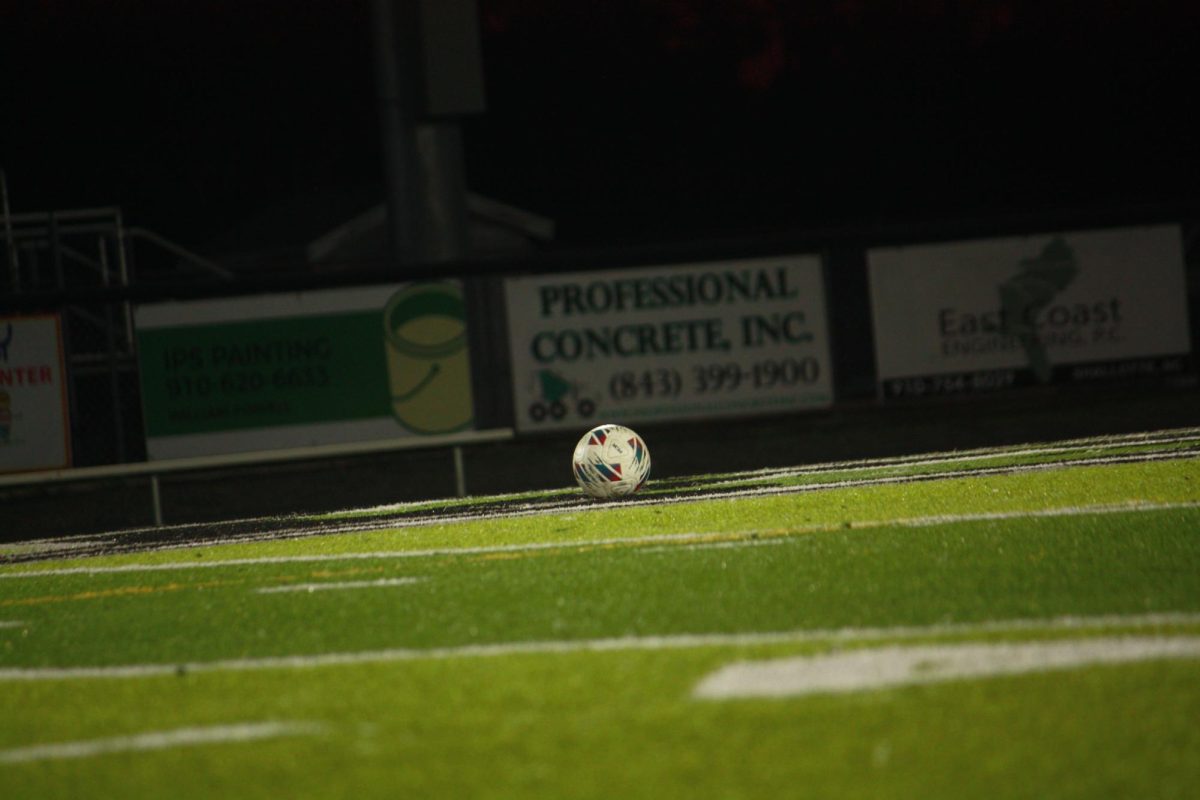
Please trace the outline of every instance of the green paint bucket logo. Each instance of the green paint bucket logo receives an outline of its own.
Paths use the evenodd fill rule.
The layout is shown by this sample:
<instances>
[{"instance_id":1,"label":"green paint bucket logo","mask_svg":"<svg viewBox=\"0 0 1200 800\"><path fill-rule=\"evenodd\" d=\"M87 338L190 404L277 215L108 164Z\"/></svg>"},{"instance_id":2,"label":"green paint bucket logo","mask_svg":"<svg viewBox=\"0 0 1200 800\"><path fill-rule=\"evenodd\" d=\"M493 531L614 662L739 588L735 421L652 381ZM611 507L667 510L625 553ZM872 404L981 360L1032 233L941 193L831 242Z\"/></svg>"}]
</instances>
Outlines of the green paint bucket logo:
<instances>
[{"instance_id":1,"label":"green paint bucket logo","mask_svg":"<svg viewBox=\"0 0 1200 800\"><path fill-rule=\"evenodd\" d=\"M466 333L466 314L461 288L452 283L423 283L406 287L391 297L385 307L383 318L386 357L393 414L400 424L414 432L427 434L451 432L469 427L473 420L473 406L470 382L470 367Z\"/></svg>"}]
</instances>

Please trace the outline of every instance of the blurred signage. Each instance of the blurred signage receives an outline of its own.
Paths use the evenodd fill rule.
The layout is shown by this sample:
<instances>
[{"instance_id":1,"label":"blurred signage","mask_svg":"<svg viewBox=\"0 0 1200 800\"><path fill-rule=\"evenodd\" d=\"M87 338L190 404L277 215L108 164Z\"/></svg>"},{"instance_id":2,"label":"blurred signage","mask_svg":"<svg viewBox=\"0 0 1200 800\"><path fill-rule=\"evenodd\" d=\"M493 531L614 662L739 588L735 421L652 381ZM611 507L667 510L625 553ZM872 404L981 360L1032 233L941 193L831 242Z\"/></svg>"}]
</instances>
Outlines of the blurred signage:
<instances>
[{"instance_id":1,"label":"blurred signage","mask_svg":"<svg viewBox=\"0 0 1200 800\"><path fill-rule=\"evenodd\" d=\"M374 440L416 434L448 433L474 427L463 291L457 282L436 282L147 305L135 311L148 454L154 459Z\"/></svg>"},{"instance_id":2,"label":"blurred signage","mask_svg":"<svg viewBox=\"0 0 1200 800\"><path fill-rule=\"evenodd\" d=\"M56 315L0 317L0 472L9 472L70 467L71 455L66 375L60 316Z\"/></svg>"},{"instance_id":3,"label":"blurred signage","mask_svg":"<svg viewBox=\"0 0 1200 800\"><path fill-rule=\"evenodd\" d=\"M613 271L557 274L508 279L505 285L512 362L516 425L521 430L585 427L595 423L744 415L826 407L833 400L822 263L818 257L795 255Z\"/></svg>"},{"instance_id":4,"label":"blurred signage","mask_svg":"<svg viewBox=\"0 0 1200 800\"><path fill-rule=\"evenodd\" d=\"M1050 383L1102 380L1167 380L1190 372L1191 362L1181 230L1171 225L1003 238L869 250L868 258L879 390L883 398L955 394Z\"/></svg>"}]
</instances>

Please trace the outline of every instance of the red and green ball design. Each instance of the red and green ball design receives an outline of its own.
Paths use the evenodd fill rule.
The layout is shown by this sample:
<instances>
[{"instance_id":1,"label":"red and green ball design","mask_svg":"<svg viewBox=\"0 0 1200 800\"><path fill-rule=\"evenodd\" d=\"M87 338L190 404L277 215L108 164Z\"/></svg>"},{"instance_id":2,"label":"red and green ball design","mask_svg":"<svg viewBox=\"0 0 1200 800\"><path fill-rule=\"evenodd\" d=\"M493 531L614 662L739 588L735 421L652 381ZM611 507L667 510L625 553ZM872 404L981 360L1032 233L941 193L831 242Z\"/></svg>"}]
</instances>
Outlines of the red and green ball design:
<instances>
[{"instance_id":1,"label":"red and green ball design","mask_svg":"<svg viewBox=\"0 0 1200 800\"><path fill-rule=\"evenodd\" d=\"M572 467L577 481L584 492L595 498L606 499L629 495L639 490L644 484L650 472L651 461L649 451L643 439L631 429L617 424L604 424L591 429L579 441L573 454Z\"/></svg>"}]
</instances>

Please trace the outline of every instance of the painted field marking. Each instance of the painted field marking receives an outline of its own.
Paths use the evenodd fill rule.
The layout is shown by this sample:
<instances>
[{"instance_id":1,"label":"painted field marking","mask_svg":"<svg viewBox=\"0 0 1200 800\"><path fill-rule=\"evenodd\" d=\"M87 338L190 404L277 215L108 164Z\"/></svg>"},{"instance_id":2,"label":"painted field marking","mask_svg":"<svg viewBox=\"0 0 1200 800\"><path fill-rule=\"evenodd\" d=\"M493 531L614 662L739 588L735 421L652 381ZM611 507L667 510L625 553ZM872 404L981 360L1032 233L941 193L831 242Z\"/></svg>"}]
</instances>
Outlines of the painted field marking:
<instances>
[{"instance_id":1,"label":"painted field marking","mask_svg":"<svg viewBox=\"0 0 1200 800\"><path fill-rule=\"evenodd\" d=\"M1170 452L1120 455L1030 464L964 469L796 484L749 486L741 490L721 491L699 491L683 495L624 500L618 504L609 505L579 506L578 511L608 510L616 508L651 505L670 505L723 499L724 500L809 493L820 491L878 486L1051 472L1077 467L1109 466L1128 463L1148 463L1198 458L1195 451L1168 451ZM540 512L536 509L496 515L507 517L527 516ZM462 515L442 517L434 521L443 522L480 518ZM426 521L404 520L402 524L426 524Z\"/></svg>"},{"instance_id":2,"label":"painted field marking","mask_svg":"<svg viewBox=\"0 0 1200 800\"><path fill-rule=\"evenodd\" d=\"M992 633L1078 631L1109 627L1159 627L1169 625L1200 625L1200 613L1173 612L1136 615L1065 616L1045 619L1018 619L969 623L951 623L917 626L811 629L784 631L631 636L593 639L508 642L422 649L406 648L222 660L179 664L151 663L93 667L0 668L0 682L87 679L131 679L195 673L298 669L411 661L595 652L646 651L715 647L918 638Z\"/></svg>"},{"instance_id":3,"label":"painted field marking","mask_svg":"<svg viewBox=\"0 0 1200 800\"><path fill-rule=\"evenodd\" d=\"M294 539L345 533L359 533L499 519L511 519L545 515L567 511L574 513L601 513L637 507L678 505L716 500L720 501L803 494L820 491L1015 475L1059 471L1075 467L1111 466L1129 463L1144 463L1196 459L1195 451L1171 452L1123 455L1021 465L990 467L807 483L759 486L712 491L705 490L670 496L649 495L629 497L615 503L587 502L581 497L550 503L523 503L486 513L469 511L422 517L378 519L312 528L295 528L194 540L148 549L174 549Z\"/></svg>"},{"instance_id":4,"label":"painted field marking","mask_svg":"<svg viewBox=\"0 0 1200 800\"><path fill-rule=\"evenodd\" d=\"M1186 427L1154 431L1078 438L1052 442L931 452L908 455L847 460L817 464L770 468L698 477L716 480L728 480L736 476L769 477L778 473L789 474L797 470L824 470L932 464L948 459L958 460L1023 455L1049 454L1080 449L1118 449L1124 447L1180 443L1200 439L1200 427ZM360 509L362 513L400 511L426 506L435 508L450 507L472 502L510 499L519 500L534 494L538 496L561 495L574 497L577 493L574 488L569 487L537 493L521 492L440 501L420 500L386 504ZM109 538L138 534L150 528L131 528L115 532L78 534L13 543L13 547L34 544L46 547L92 541L105 544ZM691 480L695 478L683 477L656 481L656 485L668 485L676 480ZM153 528L157 530L192 527L190 523ZM299 518L326 519L328 515L310 515ZM225 522L253 522L253 518Z\"/></svg>"},{"instance_id":5,"label":"painted field marking","mask_svg":"<svg viewBox=\"0 0 1200 800\"><path fill-rule=\"evenodd\" d=\"M786 543L792 535L843 530L867 530L892 526L912 528L932 527L963 522L978 522L1067 517L1087 515L1098 515L1145 511L1200 508L1200 501L1192 502L1156 504L1128 503L1088 506L1070 506L1055 508L1018 511L984 512L964 514L950 514L868 520L853 520L834 525L815 526L810 528L790 528L781 532L753 531L739 532L736 538L716 539L717 534L712 534L713 540L659 547L646 548L640 551L659 553L680 550L725 549ZM612 540L618 542L629 540Z\"/></svg>"},{"instance_id":6,"label":"painted field marking","mask_svg":"<svg viewBox=\"0 0 1200 800\"><path fill-rule=\"evenodd\" d=\"M448 547L401 551L378 551L224 559L209 561L172 562L88 567L84 566L36 570L0 571L0 579L34 578L48 576L85 575L203 569L257 565L466 556L551 550L570 550L617 546L640 547L646 545L698 545L736 541L756 542L765 536L784 538L789 536L852 529L858 530L892 526L918 527L967 522L1086 515L1133 513L1200 508L1200 501L1157 503L1129 502L1018 511L1009 511L842 522L793 527L771 531L749 530L722 532L692 532L619 538L464 547Z\"/></svg>"},{"instance_id":7,"label":"painted field marking","mask_svg":"<svg viewBox=\"0 0 1200 800\"><path fill-rule=\"evenodd\" d=\"M116 555L123 552L150 552L269 541L284 541L317 536L391 530L494 519L509 519L540 516L562 512L598 512L645 506L661 506L717 500L731 500L800 494L819 491L971 478L990 477L1062 470L1075 466L1099 466L1197 458L1195 451L1139 454L1049 463L819 482L804 484L757 486L663 496L657 495L626 499L616 504L587 503L580 497L555 503L526 503L485 511L472 508L443 515L370 520L332 525L317 525L222 534L216 537L140 543L59 552L58 556L80 558L99 555ZM25 543L19 546L28 550L33 543ZM0 559L5 551L0 546Z\"/></svg>"},{"instance_id":8,"label":"painted field marking","mask_svg":"<svg viewBox=\"0 0 1200 800\"><path fill-rule=\"evenodd\" d=\"M190 584L173 582L155 586L129 586L100 590L91 590L74 593L0 600L0 607L44 605L50 603L58 603L99 600L140 596L177 592L196 589L205 589L239 584L243 581L214 580Z\"/></svg>"},{"instance_id":9,"label":"painted field marking","mask_svg":"<svg viewBox=\"0 0 1200 800\"><path fill-rule=\"evenodd\" d=\"M738 549L754 547L783 545L788 543L790 534L759 533L760 538L748 538L741 536L735 539L729 539L638 548L637 552L647 554L669 554L684 551L693 551L719 549Z\"/></svg>"},{"instance_id":10,"label":"painted field marking","mask_svg":"<svg viewBox=\"0 0 1200 800\"><path fill-rule=\"evenodd\" d=\"M1193 429L1132 436L1110 441L1083 439L1043 445L1023 446L1008 449L984 448L960 451L948 451L913 455L831 462L809 465L760 469L713 477L712 486L734 485L749 480L776 479L813 475L829 472L850 472L894 468L932 466L942 464L1070 453L1086 451L1099 451L1132 447L1191 443L1200 439L1200 429ZM1068 464L1076 463L1074 459L1062 462L1048 462ZM1089 460L1102 457L1093 455Z\"/></svg>"},{"instance_id":11,"label":"painted field marking","mask_svg":"<svg viewBox=\"0 0 1200 800\"><path fill-rule=\"evenodd\" d=\"M799 485L746 487L742 490L695 492L665 497L652 495L627 500L617 504L588 504L577 496L557 502L523 503L485 513L478 510L453 511L463 503L493 502L495 498L472 498L444 505L451 513L424 517L380 519L224 534L220 537L124 546L119 541L127 536L145 533L148 529L136 529L101 535L94 534L0 545L0 554L52 556L56 553L62 557L113 554L121 551L177 549L272 540L286 540L313 536L385 530L497 518L515 518L553 513L561 511L590 512L649 505L660 505L757 496L805 493L811 491L1056 470L1072 467L1196 458L1194 451L1130 454L1037 464L811 483ZM1116 447L1189 442L1200 429L1193 428L1124 436L1098 437L1016 449L991 448L855 461L704 477L712 485L737 483L747 476L771 479L771 475L819 473L835 469L870 469L882 465L904 466L995 456L1060 452L1073 449L1072 445L1087 445L1087 449L1102 451ZM176 528L189 529L194 524L152 529L158 533ZM229 524L254 523L252 519L235 521ZM557 490L549 494L565 494L570 490ZM673 481L667 480L660 485L669 486Z\"/></svg>"},{"instance_id":12,"label":"painted field marking","mask_svg":"<svg viewBox=\"0 0 1200 800\"><path fill-rule=\"evenodd\" d=\"M22 621L12 620L0 620L0 629L20 628L26 626L26 623Z\"/></svg>"},{"instance_id":13,"label":"painted field marking","mask_svg":"<svg viewBox=\"0 0 1200 800\"><path fill-rule=\"evenodd\" d=\"M574 513L597 513L637 507L670 505L708 501L806 493L815 491L932 481L1056 471L1075 466L1097 466L1177 460L1197 457L1194 452L1166 451L1037 463L848 479L800 484L737 487L744 479L716 479L702 489L682 494L663 496L652 493L627 497L615 503L592 502L578 496L571 496L559 501L517 503L493 512L461 511L425 517L368 520L364 522L349 521L313 530L302 528L285 529L271 532L271 538L285 539L337 533L350 533L458 523L489 519L518 518L568 511ZM260 541L264 536L253 533L189 542L187 546L203 546L216 544ZM902 466L921 466L923 462L913 462ZM826 471L823 467L813 470L818 473Z\"/></svg>"},{"instance_id":14,"label":"painted field marking","mask_svg":"<svg viewBox=\"0 0 1200 800\"><path fill-rule=\"evenodd\" d=\"M309 593L320 591L328 591L405 586L420 582L425 579L413 577L391 578L366 581L328 582L298 584L259 588L254 591L260 594L291 593L289 592Z\"/></svg>"},{"instance_id":15,"label":"painted field marking","mask_svg":"<svg viewBox=\"0 0 1200 800\"><path fill-rule=\"evenodd\" d=\"M963 680L1163 659L1200 659L1200 636L1174 637L1115 637L1046 642L893 646L826 654L730 664L705 677L693 690L693 697L707 700L796 697L814 694L845 693Z\"/></svg>"},{"instance_id":16,"label":"painted field marking","mask_svg":"<svg viewBox=\"0 0 1200 800\"><path fill-rule=\"evenodd\" d=\"M211 744L238 743L274 738L317 735L325 730L322 724L310 722L278 722L274 721L184 728L125 736L38 745L4 750L0 750L0 763L16 764L50 760L75 759L122 752L141 752Z\"/></svg>"}]
</instances>

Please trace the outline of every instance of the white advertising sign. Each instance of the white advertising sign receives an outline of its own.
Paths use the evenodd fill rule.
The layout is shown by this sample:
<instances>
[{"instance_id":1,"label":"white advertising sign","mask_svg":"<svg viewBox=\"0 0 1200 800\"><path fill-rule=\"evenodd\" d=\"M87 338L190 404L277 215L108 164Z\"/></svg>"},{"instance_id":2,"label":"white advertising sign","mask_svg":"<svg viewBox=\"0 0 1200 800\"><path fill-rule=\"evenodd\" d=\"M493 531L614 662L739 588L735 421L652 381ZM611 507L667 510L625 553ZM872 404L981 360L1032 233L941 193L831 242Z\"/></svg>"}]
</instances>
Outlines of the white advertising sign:
<instances>
[{"instance_id":1,"label":"white advertising sign","mask_svg":"<svg viewBox=\"0 0 1200 800\"><path fill-rule=\"evenodd\" d=\"M547 275L510 279L505 282L517 427L522 431L586 427L595 423L755 414L829 406L833 397L822 265L818 256L793 255L663 267Z\"/></svg>"},{"instance_id":2,"label":"white advertising sign","mask_svg":"<svg viewBox=\"0 0 1200 800\"><path fill-rule=\"evenodd\" d=\"M0 317L0 472L9 472L70 467L71 457L66 376L59 315Z\"/></svg>"},{"instance_id":3,"label":"white advertising sign","mask_svg":"<svg viewBox=\"0 0 1200 800\"><path fill-rule=\"evenodd\" d=\"M868 259L879 389L884 398L984 391L1031 384L1109 379L1163 378L1189 369L1190 345L1181 232L1177 225L1097 230L869 250Z\"/></svg>"}]
</instances>

